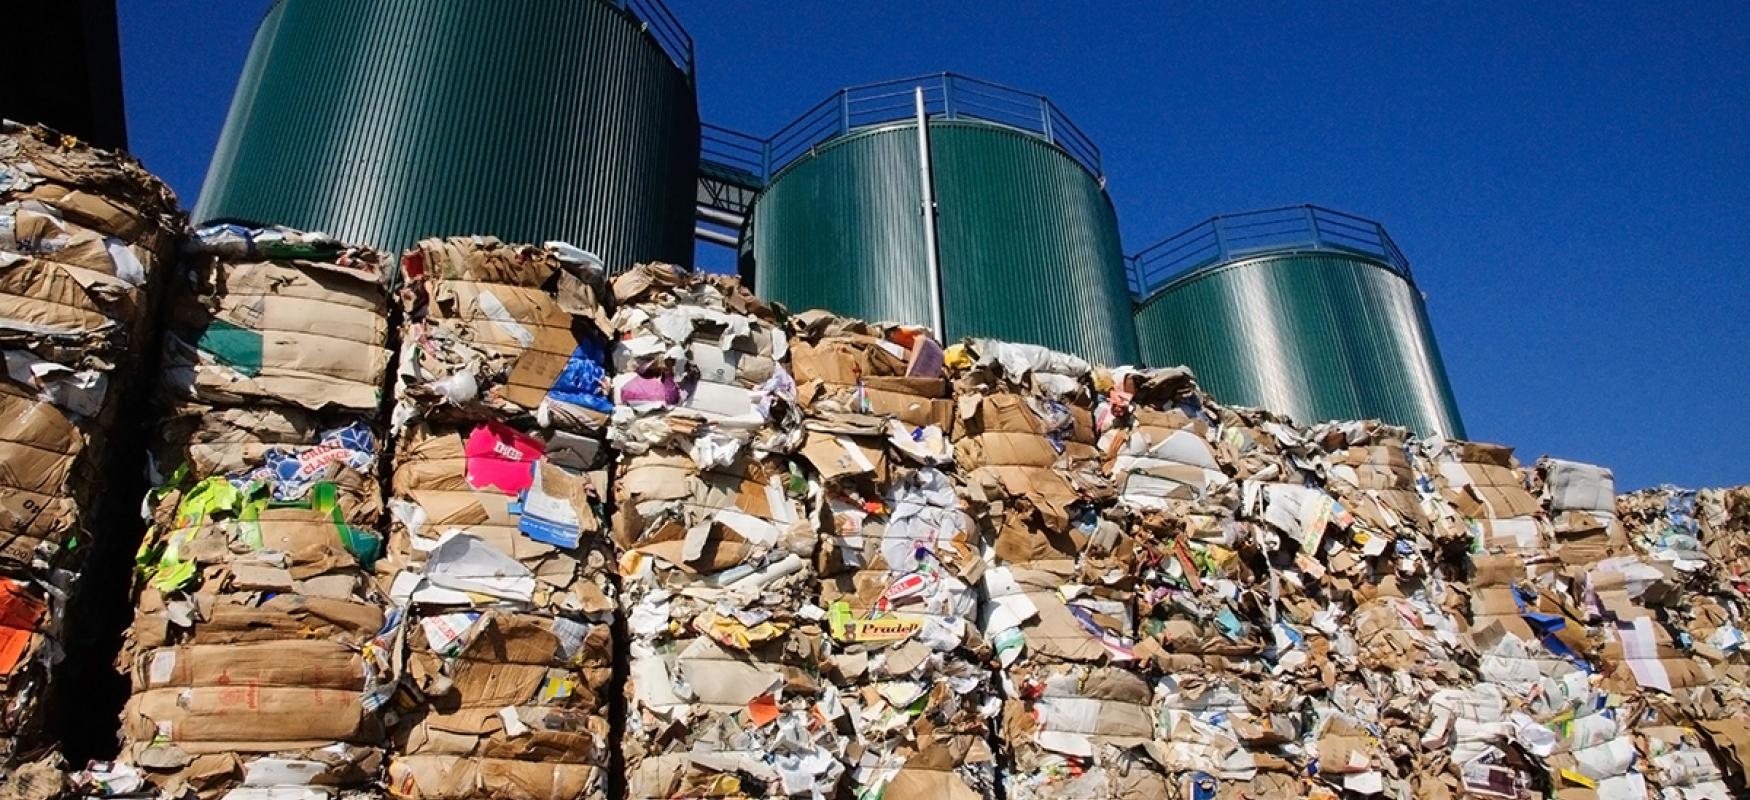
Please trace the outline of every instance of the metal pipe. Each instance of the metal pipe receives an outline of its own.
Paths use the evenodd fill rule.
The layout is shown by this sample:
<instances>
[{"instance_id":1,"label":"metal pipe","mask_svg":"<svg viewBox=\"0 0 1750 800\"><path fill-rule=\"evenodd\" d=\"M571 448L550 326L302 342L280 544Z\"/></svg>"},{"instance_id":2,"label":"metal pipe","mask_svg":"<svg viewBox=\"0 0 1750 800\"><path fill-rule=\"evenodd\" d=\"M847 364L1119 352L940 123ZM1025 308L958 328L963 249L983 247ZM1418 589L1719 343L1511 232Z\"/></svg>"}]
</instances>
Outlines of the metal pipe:
<instances>
[{"instance_id":1,"label":"metal pipe","mask_svg":"<svg viewBox=\"0 0 1750 800\"><path fill-rule=\"evenodd\" d=\"M942 290L937 242L937 209L933 191L933 176L930 158L924 88L918 85L914 90L921 190L928 278L930 286L931 320L931 330L940 341L947 342L947 335L944 328Z\"/></svg>"},{"instance_id":2,"label":"metal pipe","mask_svg":"<svg viewBox=\"0 0 1750 800\"><path fill-rule=\"evenodd\" d=\"M703 220L729 227L740 229L745 225L745 216L704 205L697 205L696 210L696 217Z\"/></svg>"},{"instance_id":3,"label":"metal pipe","mask_svg":"<svg viewBox=\"0 0 1750 800\"><path fill-rule=\"evenodd\" d=\"M740 245L737 237L696 225L695 230L695 239L709 243L731 248L736 248Z\"/></svg>"}]
</instances>

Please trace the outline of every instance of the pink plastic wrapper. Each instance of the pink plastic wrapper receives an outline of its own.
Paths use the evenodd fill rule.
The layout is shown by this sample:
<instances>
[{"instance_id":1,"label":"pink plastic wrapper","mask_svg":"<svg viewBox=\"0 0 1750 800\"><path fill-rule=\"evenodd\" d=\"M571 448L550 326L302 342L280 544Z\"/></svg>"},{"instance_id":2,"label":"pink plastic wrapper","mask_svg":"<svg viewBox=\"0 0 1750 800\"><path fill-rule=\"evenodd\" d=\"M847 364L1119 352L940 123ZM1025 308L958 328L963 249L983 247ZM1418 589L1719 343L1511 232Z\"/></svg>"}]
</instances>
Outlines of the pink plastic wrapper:
<instances>
[{"instance_id":1,"label":"pink plastic wrapper","mask_svg":"<svg viewBox=\"0 0 1750 800\"><path fill-rule=\"evenodd\" d=\"M534 466L544 453L543 442L497 422L489 422L475 428L470 434L465 445L468 483L476 489L495 488L509 495L517 495L531 485Z\"/></svg>"},{"instance_id":2,"label":"pink plastic wrapper","mask_svg":"<svg viewBox=\"0 0 1750 800\"><path fill-rule=\"evenodd\" d=\"M631 379L621 388L621 403L661 403L667 405L677 405L680 401L679 389L671 376L648 377L640 375Z\"/></svg>"}]
</instances>

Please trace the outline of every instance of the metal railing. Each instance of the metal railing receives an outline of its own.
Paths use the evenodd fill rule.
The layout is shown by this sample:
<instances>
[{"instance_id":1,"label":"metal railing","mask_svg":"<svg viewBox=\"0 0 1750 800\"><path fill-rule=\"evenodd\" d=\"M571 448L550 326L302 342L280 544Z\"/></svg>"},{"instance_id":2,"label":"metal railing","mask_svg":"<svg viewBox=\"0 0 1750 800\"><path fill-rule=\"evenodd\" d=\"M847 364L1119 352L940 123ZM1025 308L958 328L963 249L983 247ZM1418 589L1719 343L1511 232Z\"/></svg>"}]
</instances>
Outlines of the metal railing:
<instances>
[{"instance_id":1,"label":"metal railing","mask_svg":"<svg viewBox=\"0 0 1750 800\"><path fill-rule=\"evenodd\" d=\"M708 123L701 123L701 171L717 178L735 181L756 189L764 183L767 142L751 135Z\"/></svg>"},{"instance_id":2,"label":"metal railing","mask_svg":"<svg viewBox=\"0 0 1750 800\"><path fill-rule=\"evenodd\" d=\"M994 123L1039 137L1062 150L1096 177L1103 177L1099 148L1048 98L950 72L846 88L823 100L765 140L710 124L705 126L701 163L754 175L763 183L818 145L861 128L915 118L914 89L924 89L926 112L931 118L953 120L968 119Z\"/></svg>"},{"instance_id":3,"label":"metal railing","mask_svg":"<svg viewBox=\"0 0 1750 800\"><path fill-rule=\"evenodd\" d=\"M1405 278L1413 281L1408 260L1379 223L1357 216L1314 205L1298 205L1216 216L1140 251L1125 260L1130 291L1139 301L1147 298L1166 285L1212 266L1222 265L1240 257L1263 252L1302 249L1337 251L1363 255L1378 260Z\"/></svg>"},{"instance_id":4,"label":"metal railing","mask_svg":"<svg viewBox=\"0 0 1750 800\"><path fill-rule=\"evenodd\" d=\"M693 40L670 10L659 0L604 0L611 5L630 15L640 22L661 48L689 79L693 79L694 61L694 47Z\"/></svg>"}]
</instances>

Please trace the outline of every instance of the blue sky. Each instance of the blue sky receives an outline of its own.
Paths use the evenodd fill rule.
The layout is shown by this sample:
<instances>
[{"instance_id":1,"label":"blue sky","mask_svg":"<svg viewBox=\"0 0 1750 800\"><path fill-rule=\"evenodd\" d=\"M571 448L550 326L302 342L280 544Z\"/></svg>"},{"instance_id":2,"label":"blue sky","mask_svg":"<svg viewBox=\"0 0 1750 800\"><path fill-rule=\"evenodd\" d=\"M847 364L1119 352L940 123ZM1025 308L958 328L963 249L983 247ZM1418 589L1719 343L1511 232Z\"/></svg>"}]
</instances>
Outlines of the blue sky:
<instances>
[{"instance_id":1,"label":"blue sky","mask_svg":"<svg viewBox=\"0 0 1750 800\"><path fill-rule=\"evenodd\" d=\"M1543 453L1612 465L1622 485L1750 483L1750 61L1750 6L1742 3L1278 4L856 3L670 0L696 42L702 115L709 121L765 135L842 86L949 69L1051 96L1101 148L1126 247L1131 252L1216 213L1309 201L1382 220L1414 265L1471 437L1516 445L1525 462ZM133 150L192 206L264 1L119 0L125 88Z\"/></svg>"}]
</instances>

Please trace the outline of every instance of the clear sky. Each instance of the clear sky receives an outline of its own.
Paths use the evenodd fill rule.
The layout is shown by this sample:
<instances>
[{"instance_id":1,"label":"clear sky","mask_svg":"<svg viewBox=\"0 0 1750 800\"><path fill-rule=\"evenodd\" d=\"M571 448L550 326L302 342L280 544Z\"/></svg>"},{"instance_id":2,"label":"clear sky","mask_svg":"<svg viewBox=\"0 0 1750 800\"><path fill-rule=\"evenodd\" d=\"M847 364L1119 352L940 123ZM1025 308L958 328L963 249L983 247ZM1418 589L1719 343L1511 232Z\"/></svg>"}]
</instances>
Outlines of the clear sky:
<instances>
[{"instance_id":1,"label":"clear sky","mask_svg":"<svg viewBox=\"0 0 1750 800\"><path fill-rule=\"evenodd\" d=\"M1134 251L1216 213L1311 201L1382 220L1413 263L1471 437L1516 445L1527 463L1543 453L1612 465L1624 489L1669 482L1694 486L1750 482L1750 75L1750 3L1201 4L831 2L669 1L697 44L701 112L708 121L765 135L842 86L949 69L1051 96L1101 148L1127 251ZM129 131L135 152L193 205L253 31L268 0L119 0Z\"/></svg>"}]
</instances>

